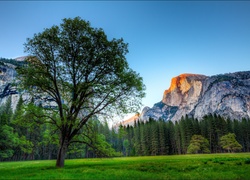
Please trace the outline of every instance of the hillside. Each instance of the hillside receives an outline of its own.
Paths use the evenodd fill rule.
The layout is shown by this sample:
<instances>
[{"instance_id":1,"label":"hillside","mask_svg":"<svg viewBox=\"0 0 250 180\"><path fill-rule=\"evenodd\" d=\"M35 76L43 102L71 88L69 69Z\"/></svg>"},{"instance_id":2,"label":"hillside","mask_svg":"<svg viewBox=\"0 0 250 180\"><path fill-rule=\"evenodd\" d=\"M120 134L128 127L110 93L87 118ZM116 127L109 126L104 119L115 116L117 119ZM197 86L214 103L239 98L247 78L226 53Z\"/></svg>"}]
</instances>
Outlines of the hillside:
<instances>
[{"instance_id":1,"label":"hillside","mask_svg":"<svg viewBox=\"0 0 250 180\"><path fill-rule=\"evenodd\" d=\"M159 119L175 121L179 120L187 115L199 119L209 114L214 114L219 115L225 118L235 119L239 120L243 118L250 118L250 71L243 72L238 72L209 76L194 74L182 74L172 79L170 87L164 91L162 100L154 105L152 108L148 107L144 107L139 120L148 121L150 117L157 120Z\"/></svg>"},{"instance_id":2,"label":"hillside","mask_svg":"<svg viewBox=\"0 0 250 180\"><path fill-rule=\"evenodd\" d=\"M15 67L21 64L16 61L17 60L11 59L0 58L0 105L6 102L7 98L11 95L12 101L12 105L13 109L14 109L19 98L19 96L17 90L12 84L15 80L17 75L15 68L17 68Z\"/></svg>"}]
</instances>

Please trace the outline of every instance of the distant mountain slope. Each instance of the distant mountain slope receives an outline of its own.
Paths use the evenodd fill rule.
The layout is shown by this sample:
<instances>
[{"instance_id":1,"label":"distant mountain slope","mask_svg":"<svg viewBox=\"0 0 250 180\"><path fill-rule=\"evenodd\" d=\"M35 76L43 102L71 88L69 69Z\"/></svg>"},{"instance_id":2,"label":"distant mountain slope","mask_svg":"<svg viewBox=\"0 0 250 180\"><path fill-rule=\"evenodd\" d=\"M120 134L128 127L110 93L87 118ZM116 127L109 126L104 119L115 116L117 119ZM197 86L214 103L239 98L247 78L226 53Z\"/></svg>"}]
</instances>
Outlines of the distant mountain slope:
<instances>
[{"instance_id":1,"label":"distant mountain slope","mask_svg":"<svg viewBox=\"0 0 250 180\"><path fill-rule=\"evenodd\" d=\"M14 110L19 99L19 95L16 88L12 86L12 83L15 81L17 74L15 69L19 64L20 63L13 59L0 58L0 105L4 104L9 96L12 100L12 107Z\"/></svg>"},{"instance_id":2,"label":"distant mountain slope","mask_svg":"<svg viewBox=\"0 0 250 180\"><path fill-rule=\"evenodd\" d=\"M244 72L240 72L230 73L212 76L199 75L195 74L182 74L172 79L170 88L164 92L162 101L155 104L152 108L146 107L143 110L141 114L140 119L145 121L149 119L149 117L156 119L160 119L176 121L187 115L192 116L195 118L200 119L206 115L211 114L216 114L227 118L240 120L243 118L250 118L250 71L246 71Z\"/></svg>"},{"instance_id":3,"label":"distant mountain slope","mask_svg":"<svg viewBox=\"0 0 250 180\"><path fill-rule=\"evenodd\" d=\"M27 57L21 57L14 59L0 58L0 106L6 103L7 99L11 96L11 105L13 110L15 110L17 104L20 97L20 94L22 94L22 97L25 103L29 102L31 98L30 94L24 91L20 92L18 91L16 86L13 84L17 83L17 77L18 75L15 68L22 65L26 62L22 61ZM46 96L38 97L34 97L35 104L41 104L45 107L55 107L56 105L55 103L51 101L49 97L45 95Z\"/></svg>"}]
</instances>

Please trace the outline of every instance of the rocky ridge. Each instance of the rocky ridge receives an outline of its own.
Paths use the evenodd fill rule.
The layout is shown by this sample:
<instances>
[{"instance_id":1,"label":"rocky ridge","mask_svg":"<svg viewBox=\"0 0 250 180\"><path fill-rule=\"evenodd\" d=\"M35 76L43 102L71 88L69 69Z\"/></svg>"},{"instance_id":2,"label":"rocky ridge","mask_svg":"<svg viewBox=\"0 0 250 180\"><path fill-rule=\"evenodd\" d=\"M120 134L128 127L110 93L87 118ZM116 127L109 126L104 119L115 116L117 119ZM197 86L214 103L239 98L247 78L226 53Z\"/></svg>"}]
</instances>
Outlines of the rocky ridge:
<instances>
[{"instance_id":1,"label":"rocky ridge","mask_svg":"<svg viewBox=\"0 0 250 180\"><path fill-rule=\"evenodd\" d=\"M209 114L216 114L226 118L241 120L243 118L250 118L250 71L243 72L239 72L210 76L194 74L182 74L172 79L170 88L164 91L163 98L160 102L155 104L152 108L148 107L144 108L140 116L140 120L147 121L150 117L157 120L159 119L176 121L187 115L199 119Z\"/></svg>"},{"instance_id":2,"label":"rocky ridge","mask_svg":"<svg viewBox=\"0 0 250 180\"><path fill-rule=\"evenodd\" d=\"M12 107L14 110L19 99L19 94L16 88L12 84L16 78L17 74L15 70L15 66L9 63L5 63L1 61L0 68L0 105L4 104L9 96L11 97L12 103Z\"/></svg>"},{"instance_id":3,"label":"rocky ridge","mask_svg":"<svg viewBox=\"0 0 250 180\"><path fill-rule=\"evenodd\" d=\"M21 93L22 95L22 99L24 100L24 104L30 102L31 98L30 94L24 91L20 92L15 85L17 83L17 74L16 70L15 70L17 66L22 65L23 61L25 60L25 56L14 59L10 59L0 58L0 106L6 103L7 100L10 96L11 100L11 106L14 111L19 100ZM48 96L44 95L45 96L38 96L34 97L35 104L40 104L44 107L52 108L56 106L55 102L52 101Z\"/></svg>"}]
</instances>

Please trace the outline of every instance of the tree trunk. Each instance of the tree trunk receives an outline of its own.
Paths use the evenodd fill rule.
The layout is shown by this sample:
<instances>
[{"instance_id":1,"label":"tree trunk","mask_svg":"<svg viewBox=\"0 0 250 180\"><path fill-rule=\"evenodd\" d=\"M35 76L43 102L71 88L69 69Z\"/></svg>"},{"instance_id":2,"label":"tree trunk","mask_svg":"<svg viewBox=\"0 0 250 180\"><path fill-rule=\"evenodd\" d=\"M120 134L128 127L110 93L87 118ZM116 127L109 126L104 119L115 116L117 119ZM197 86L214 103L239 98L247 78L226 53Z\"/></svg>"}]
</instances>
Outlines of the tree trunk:
<instances>
[{"instance_id":1,"label":"tree trunk","mask_svg":"<svg viewBox=\"0 0 250 180\"><path fill-rule=\"evenodd\" d=\"M57 157L56 166L56 167L60 168L64 167L64 163L68 147L69 143L67 138L61 138L60 146L59 149Z\"/></svg>"}]
</instances>

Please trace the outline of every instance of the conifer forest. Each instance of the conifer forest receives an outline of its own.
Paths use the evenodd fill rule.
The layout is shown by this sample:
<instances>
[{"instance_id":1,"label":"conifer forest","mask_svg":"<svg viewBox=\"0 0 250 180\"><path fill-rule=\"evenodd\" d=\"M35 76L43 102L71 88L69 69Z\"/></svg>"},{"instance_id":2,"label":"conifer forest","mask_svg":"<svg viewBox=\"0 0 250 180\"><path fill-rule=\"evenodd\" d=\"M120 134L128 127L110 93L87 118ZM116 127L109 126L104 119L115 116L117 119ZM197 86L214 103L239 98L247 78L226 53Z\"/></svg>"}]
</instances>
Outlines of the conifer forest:
<instances>
[{"instance_id":1,"label":"conifer forest","mask_svg":"<svg viewBox=\"0 0 250 180\"><path fill-rule=\"evenodd\" d=\"M161 120L156 121L152 119L146 122L135 121L134 126L123 126L110 128L107 121L101 122L97 119L93 119L87 123L89 124L81 130L82 135L77 138L70 146L66 158L70 159L79 158L112 157L117 156L143 156L168 155L192 153L192 149L198 145L194 135L199 135L206 140L206 151L199 147L193 153L212 153L235 152L250 152L250 119L245 119L237 120L225 119L219 116L213 115L207 115L200 120L184 117L179 121L174 122ZM27 112L27 108L31 108L29 104L25 106L21 97L19 100L16 109L13 113L11 106L11 99L9 98L0 110L0 161L32 160L56 159L58 146L58 132L49 124L39 124L40 119ZM222 143L222 137L229 134L233 134L238 145L237 148L225 148Z\"/></svg>"}]
</instances>

